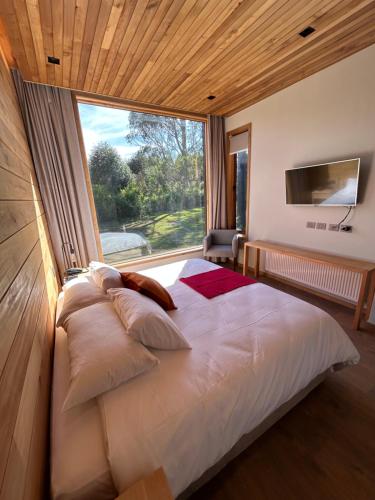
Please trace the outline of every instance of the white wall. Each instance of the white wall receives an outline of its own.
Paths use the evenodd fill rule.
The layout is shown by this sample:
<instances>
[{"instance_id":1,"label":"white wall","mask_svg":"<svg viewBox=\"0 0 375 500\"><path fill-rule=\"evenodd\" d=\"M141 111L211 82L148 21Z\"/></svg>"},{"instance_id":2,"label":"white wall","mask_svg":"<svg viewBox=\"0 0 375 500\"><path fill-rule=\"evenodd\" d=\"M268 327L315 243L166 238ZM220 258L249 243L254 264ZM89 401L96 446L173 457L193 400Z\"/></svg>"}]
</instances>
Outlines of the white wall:
<instances>
[{"instance_id":1,"label":"white wall","mask_svg":"<svg viewBox=\"0 0 375 500\"><path fill-rule=\"evenodd\" d=\"M253 141L251 153L250 238L272 240L319 250L375 261L375 44L368 48L226 119L226 127L228 131L250 122L252 123ZM350 223L354 226L351 234L309 229L305 228L307 220L338 223L345 214L346 209L342 207L309 207L287 206L285 202L284 170L299 166L354 157L361 157L361 203L355 208ZM375 303L371 317L375 322Z\"/></svg>"}]
</instances>

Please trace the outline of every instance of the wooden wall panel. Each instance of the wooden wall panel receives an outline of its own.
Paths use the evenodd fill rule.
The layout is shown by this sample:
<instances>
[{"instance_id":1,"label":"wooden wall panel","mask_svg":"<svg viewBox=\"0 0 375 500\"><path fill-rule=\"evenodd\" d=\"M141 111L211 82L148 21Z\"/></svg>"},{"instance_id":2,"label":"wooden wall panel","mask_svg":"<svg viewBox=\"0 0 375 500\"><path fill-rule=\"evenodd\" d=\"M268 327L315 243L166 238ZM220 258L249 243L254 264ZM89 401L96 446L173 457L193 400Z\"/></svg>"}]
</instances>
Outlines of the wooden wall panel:
<instances>
[{"instance_id":1,"label":"wooden wall panel","mask_svg":"<svg viewBox=\"0 0 375 500\"><path fill-rule=\"evenodd\" d=\"M11 76L0 47L0 269L0 478L0 500L37 499L46 498L47 493L44 489L46 484L49 402L54 321L58 285L47 226L24 128Z\"/></svg>"}]
</instances>

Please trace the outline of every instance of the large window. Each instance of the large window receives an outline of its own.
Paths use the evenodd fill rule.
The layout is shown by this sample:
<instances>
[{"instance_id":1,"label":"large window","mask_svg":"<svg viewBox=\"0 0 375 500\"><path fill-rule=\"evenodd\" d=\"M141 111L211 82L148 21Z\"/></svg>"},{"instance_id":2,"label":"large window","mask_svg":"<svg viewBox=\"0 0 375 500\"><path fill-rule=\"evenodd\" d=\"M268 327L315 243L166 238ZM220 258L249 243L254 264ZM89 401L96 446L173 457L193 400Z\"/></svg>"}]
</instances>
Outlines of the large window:
<instances>
[{"instance_id":1,"label":"large window","mask_svg":"<svg viewBox=\"0 0 375 500\"><path fill-rule=\"evenodd\" d=\"M175 117L157 115L83 103L79 103L79 111L97 215L104 258L107 263L118 263L147 256L201 245L205 230L204 181L205 164L204 145L204 123Z\"/></svg>"}]
</instances>

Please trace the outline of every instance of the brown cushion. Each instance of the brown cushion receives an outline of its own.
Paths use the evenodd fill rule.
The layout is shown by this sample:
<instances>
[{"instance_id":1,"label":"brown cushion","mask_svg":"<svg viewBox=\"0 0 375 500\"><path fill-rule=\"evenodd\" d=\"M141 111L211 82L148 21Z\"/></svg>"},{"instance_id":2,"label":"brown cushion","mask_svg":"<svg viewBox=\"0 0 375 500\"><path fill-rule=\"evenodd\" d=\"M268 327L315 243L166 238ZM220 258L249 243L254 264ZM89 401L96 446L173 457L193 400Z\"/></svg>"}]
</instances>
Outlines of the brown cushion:
<instances>
[{"instance_id":1,"label":"brown cushion","mask_svg":"<svg viewBox=\"0 0 375 500\"><path fill-rule=\"evenodd\" d=\"M121 275L124 286L140 293L148 297L156 302L166 311L177 309L170 295L166 289L155 280L153 279L134 272L123 272Z\"/></svg>"}]
</instances>

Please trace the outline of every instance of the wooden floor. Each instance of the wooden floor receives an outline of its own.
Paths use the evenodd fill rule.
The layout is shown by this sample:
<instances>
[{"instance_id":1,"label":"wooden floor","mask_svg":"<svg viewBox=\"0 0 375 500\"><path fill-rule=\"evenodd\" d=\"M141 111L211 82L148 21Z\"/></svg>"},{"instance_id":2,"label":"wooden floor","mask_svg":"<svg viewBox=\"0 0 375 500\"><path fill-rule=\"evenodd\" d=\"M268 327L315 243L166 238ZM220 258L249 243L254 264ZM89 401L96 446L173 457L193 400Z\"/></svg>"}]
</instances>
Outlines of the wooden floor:
<instances>
[{"instance_id":1,"label":"wooden floor","mask_svg":"<svg viewBox=\"0 0 375 500\"><path fill-rule=\"evenodd\" d=\"M365 325L361 331L353 331L351 327L353 312L349 309L300 291L267 278L260 278L263 282L294 295L327 311L341 324L359 350L361 357L359 365L334 373L322 384L213 479L191 497L192 500L337 500L375 500L375 326Z\"/></svg>"}]
</instances>

